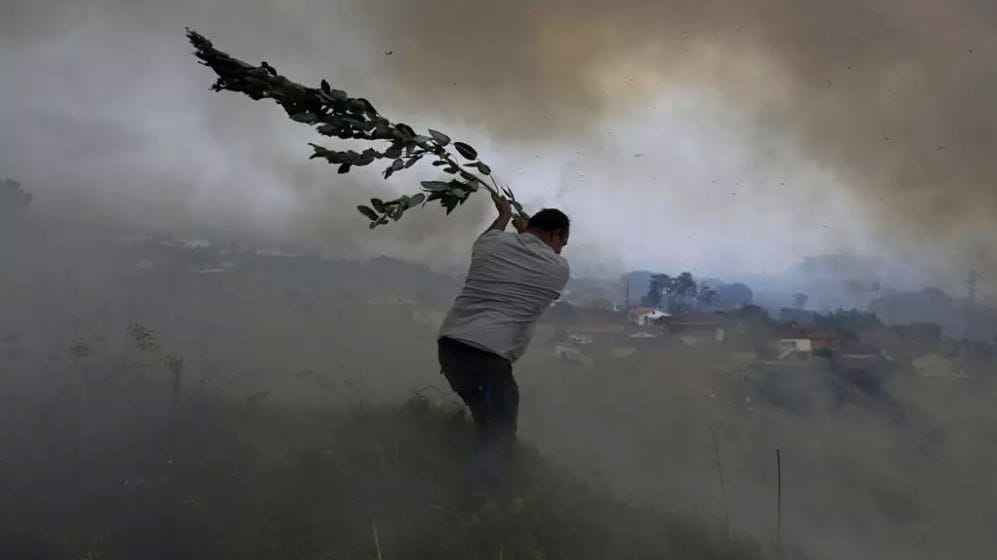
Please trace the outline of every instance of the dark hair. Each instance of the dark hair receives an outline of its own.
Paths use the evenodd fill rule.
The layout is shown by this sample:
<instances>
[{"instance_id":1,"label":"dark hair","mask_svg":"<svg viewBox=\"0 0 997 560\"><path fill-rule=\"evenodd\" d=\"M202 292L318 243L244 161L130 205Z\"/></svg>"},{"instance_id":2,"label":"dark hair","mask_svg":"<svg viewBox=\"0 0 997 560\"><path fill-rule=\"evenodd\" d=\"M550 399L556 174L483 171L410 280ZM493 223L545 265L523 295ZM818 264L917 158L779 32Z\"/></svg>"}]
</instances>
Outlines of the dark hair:
<instances>
[{"instance_id":1,"label":"dark hair","mask_svg":"<svg viewBox=\"0 0 997 560\"><path fill-rule=\"evenodd\" d=\"M559 210L551 208L545 208L534 214L528 221L528 227L542 231L552 233L559 230L568 231L570 226L569 217Z\"/></svg>"}]
</instances>

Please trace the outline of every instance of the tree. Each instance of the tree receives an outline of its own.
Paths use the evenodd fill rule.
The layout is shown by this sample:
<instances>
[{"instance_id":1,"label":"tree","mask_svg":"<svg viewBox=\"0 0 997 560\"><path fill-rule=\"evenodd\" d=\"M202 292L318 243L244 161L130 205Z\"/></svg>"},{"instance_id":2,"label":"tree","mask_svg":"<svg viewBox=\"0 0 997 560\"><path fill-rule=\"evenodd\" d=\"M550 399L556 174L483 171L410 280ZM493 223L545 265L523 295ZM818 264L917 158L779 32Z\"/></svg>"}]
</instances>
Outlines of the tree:
<instances>
[{"instance_id":1,"label":"tree","mask_svg":"<svg viewBox=\"0 0 997 560\"><path fill-rule=\"evenodd\" d=\"M730 319L754 326L765 327L772 327L776 325L776 321L760 306L750 304L725 314Z\"/></svg>"},{"instance_id":2,"label":"tree","mask_svg":"<svg viewBox=\"0 0 997 560\"><path fill-rule=\"evenodd\" d=\"M815 324L821 327L833 330L851 337L869 329L882 326L882 323L876 314L871 312L860 311L856 309L846 310L840 309L829 314L816 316Z\"/></svg>"},{"instance_id":3,"label":"tree","mask_svg":"<svg viewBox=\"0 0 997 560\"><path fill-rule=\"evenodd\" d=\"M189 29L186 36L194 47L196 57L217 74L218 78L212 88L215 92L226 90L242 93L255 100L270 98L280 105L292 120L314 127L319 134L344 140L389 143L384 151L369 147L362 152L333 150L316 144L310 144L314 151L311 158L325 159L328 163L338 165L338 173L347 173L354 167L366 166L383 159L391 161L383 172L385 180L395 173L411 167L424 158L433 160L432 164L454 178L446 181L423 181L421 192L388 201L372 198L369 205L358 205L358 211L370 220L370 229L400 219L407 210L438 200L448 214L480 189L508 199L521 219L529 218L509 187L500 187L493 177L490 167L480 159L474 147L462 142L453 142L449 136L437 130L428 129L428 135L419 134L406 123L394 123L380 114L367 98L350 98L345 91L332 88L324 79L317 88L303 86L282 76L264 60L259 66L253 66L216 49L208 39ZM456 155L447 148L452 146ZM490 184L481 178L488 177Z\"/></svg>"},{"instance_id":4,"label":"tree","mask_svg":"<svg viewBox=\"0 0 997 560\"><path fill-rule=\"evenodd\" d=\"M716 293L715 303L717 307L724 309L737 309L749 305L753 302L753 291L746 285L742 283L724 284L720 283L713 287Z\"/></svg>"},{"instance_id":5,"label":"tree","mask_svg":"<svg viewBox=\"0 0 997 560\"><path fill-rule=\"evenodd\" d=\"M804 309L809 298L806 294L800 292L793 294L794 307L800 310Z\"/></svg>"},{"instance_id":6,"label":"tree","mask_svg":"<svg viewBox=\"0 0 997 560\"><path fill-rule=\"evenodd\" d=\"M707 286L699 286L689 272L684 272L674 277L667 274L652 274L649 289L642 301L645 306L659 308L663 299L667 299L667 308L669 312L684 312L707 305L716 299L718 292Z\"/></svg>"},{"instance_id":7,"label":"tree","mask_svg":"<svg viewBox=\"0 0 997 560\"><path fill-rule=\"evenodd\" d=\"M675 277L668 287L667 291L669 298L669 310L672 312L683 312L688 310L690 300L695 300L699 292L697 285L690 272L683 272L679 276Z\"/></svg>"},{"instance_id":8,"label":"tree","mask_svg":"<svg viewBox=\"0 0 997 560\"><path fill-rule=\"evenodd\" d=\"M651 274L650 283L648 291L642 300L644 306L656 308L660 306L663 295L670 285L672 281L671 277L666 274Z\"/></svg>"},{"instance_id":9,"label":"tree","mask_svg":"<svg viewBox=\"0 0 997 560\"><path fill-rule=\"evenodd\" d=\"M700 285L699 290L696 296L697 304L700 309L713 303L717 296L718 295L716 291L709 287L704 285Z\"/></svg>"}]
</instances>

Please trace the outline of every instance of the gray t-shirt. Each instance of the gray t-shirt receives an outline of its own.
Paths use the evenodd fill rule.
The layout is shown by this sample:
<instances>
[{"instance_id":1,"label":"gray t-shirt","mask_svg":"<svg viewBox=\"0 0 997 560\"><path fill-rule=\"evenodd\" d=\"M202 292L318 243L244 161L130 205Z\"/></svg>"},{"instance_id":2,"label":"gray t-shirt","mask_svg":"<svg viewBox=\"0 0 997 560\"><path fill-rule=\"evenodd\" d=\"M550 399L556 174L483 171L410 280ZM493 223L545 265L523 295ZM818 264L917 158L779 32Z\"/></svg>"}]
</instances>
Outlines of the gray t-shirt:
<instances>
[{"instance_id":1,"label":"gray t-shirt","mask_svg":"<svg viewBox=\"0 0 997 560\"><path fill-rule=\"evenodd\" d=\"M439 336L451 338L499 355L514 363L524 353L533 335L536 323L552 302L557 299L568 281L570 271L567 260L534 235L491 230L481 235L474 244L471 263L465 284L440 329Z\"/></svg>"}]
</instances>

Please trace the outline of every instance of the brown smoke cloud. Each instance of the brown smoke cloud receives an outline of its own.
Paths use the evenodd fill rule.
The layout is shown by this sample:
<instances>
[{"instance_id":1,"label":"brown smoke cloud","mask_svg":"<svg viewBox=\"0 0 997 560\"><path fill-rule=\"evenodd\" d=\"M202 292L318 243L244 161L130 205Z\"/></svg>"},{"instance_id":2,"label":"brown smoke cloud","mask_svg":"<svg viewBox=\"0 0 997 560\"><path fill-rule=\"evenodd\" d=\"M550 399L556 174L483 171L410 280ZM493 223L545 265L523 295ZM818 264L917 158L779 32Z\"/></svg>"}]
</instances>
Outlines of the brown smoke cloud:
<instances>
[{"instance_id":1,"label":"brown smoke cloud","mask_svg":"<svg viewBox=\"0 0 997 560\"><path fill-rule=\"evenodd\" d=\"M422 0L415 2L374 2L365 22L395 50L394 70L404 77L407 95L419 95L419 102L445 106L501 135L520 140L561 141L584 134L597 134L606 121L669 90L695 87L719 93L726 102L724 110L743 114L758 158L765 158L790 146L833 170L840 188L848 190L878 222L879 235L937 240L960 235L959 260L993 262L997 256L991 243L997 216L997 167L993 156L997 134L997 62L997 13L992 3L920 1L729 1L509 2Z\"/></svg>"}]
</instances>

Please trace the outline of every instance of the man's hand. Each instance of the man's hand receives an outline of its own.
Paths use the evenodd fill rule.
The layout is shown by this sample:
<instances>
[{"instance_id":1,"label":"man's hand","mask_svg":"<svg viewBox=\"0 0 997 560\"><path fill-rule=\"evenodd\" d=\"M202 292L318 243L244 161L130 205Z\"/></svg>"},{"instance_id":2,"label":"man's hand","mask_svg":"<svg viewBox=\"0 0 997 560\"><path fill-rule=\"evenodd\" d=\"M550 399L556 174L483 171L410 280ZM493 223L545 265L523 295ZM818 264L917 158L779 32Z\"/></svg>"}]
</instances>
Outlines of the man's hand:
<instances>
[{"instance_id":1,"label":"man's hand","mask_svg":"<svg viewBox=\"0 0 997 560\"><path fill-rule=\"evenodd\" d=\"M512 210L510 201L500 196L496 192L491 192L492 199L499 214L495 221L494 221L485 232L493 230L504 231L512 217Z\"/></svg>"},{"instance_id":2,"label":"man's hand","mask_svg":"<svg viewBox=\"0 0 997 560\"><path fill-rule=\"evenodd\" d=\"M527 228L527 222L522 217L518 215L512 218L512 224L518 233L523 233Z\"/></svg>"},{"instance_id":3,"label":"man's hand","mask_svg":"<svg viewBox=\"0 0 997 560\"><path fill-rule=\"evenodd\" d=\"M494 192L492 192L491 196L500 217L512 217L512 210L510 201Z\"/></svg>"}]
</instances>

